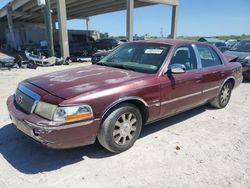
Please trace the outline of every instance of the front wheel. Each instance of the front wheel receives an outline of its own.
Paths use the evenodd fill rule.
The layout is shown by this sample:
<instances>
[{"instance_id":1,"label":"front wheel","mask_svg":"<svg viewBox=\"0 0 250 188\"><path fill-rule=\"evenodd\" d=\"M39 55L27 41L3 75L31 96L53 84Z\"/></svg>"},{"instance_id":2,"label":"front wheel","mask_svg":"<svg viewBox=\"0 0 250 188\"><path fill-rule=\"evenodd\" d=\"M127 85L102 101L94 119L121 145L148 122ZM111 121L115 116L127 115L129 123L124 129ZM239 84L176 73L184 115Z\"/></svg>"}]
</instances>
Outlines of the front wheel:
<instances>
[{"instance_id":1,"label":"front wheel","mask_svg":"<svg viewBox=\"0 0 250 188\"><path fill-rule=\"evenodd\" d=\"M211 106L218 108L222 108L226 107L231 97L232 88L232 84L230 82L226 82L223 86L221 90L220 91L219 95L213 99L210 103Z\"/></svg>"},{"instance_id":2,"label":"front wheel","mask_svg":"<svg viewBox=\"0 0 250 188\"><path fill-rule=\"evenodd\" d=\"M102 126L101 126L97 137L101 145L110 151L115 153L119 153L127 150L132 147L135 142L139 136L141 131L142 125L142 119L141 114L137 107L131 104L127 103L126 103L117 107L111 112L109 114L105 119L103 122Z\"/></svg>"}]
</instances>

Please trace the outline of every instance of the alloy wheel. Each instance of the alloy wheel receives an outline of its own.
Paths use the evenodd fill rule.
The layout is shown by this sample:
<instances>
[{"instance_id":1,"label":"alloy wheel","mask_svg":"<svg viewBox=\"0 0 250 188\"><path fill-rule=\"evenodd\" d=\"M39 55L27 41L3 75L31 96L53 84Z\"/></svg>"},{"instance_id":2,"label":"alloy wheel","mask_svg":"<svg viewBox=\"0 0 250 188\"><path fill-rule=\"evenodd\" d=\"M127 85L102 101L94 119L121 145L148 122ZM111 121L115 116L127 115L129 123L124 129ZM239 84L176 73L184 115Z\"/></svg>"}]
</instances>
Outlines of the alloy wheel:
<instances>
[{"instance_id":1,"label":"alloy wheel","mask_svg":"<svg viewBox=\"0 0 250 188\"><path fill-rule=\"evenodd\" d=\"M220 97L220 101L223 106L227 104L230 98L231 88L230 90L230 85L229 84L225 84L222 89Z\"/></svg>"},{"instance_id":2,"label":"alloy wheel","mask_svg":"<svg viewBox=\"0 0 250 188\"><path fill-rule=\"evenodd\" d=\"M114 127L113 134L113 138L116 144L121 145L125 145L129 143L134 137L136 132L137 126L137 121L136 117L133 113L129 112L121 115L116 122Z\"/></svg>"}]
</instances>

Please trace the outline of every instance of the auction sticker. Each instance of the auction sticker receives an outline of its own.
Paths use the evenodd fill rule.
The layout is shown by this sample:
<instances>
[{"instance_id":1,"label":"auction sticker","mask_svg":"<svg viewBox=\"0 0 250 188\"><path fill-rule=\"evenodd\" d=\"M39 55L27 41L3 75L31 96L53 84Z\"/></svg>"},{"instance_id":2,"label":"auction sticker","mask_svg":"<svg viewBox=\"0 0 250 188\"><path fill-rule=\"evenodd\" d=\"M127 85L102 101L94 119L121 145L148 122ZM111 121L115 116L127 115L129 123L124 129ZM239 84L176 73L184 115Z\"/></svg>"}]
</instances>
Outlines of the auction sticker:
<instances>
[{"instance_id":1,"label":"auction sticker","mask_svg":"<svg viewBox=\"0 0 250 188\"><path fill-rule=\"evenodd\" d=\"M146 49L145 52L147 54L161 54L163 51L163 49Z\"/></svg>"}]
</instances>

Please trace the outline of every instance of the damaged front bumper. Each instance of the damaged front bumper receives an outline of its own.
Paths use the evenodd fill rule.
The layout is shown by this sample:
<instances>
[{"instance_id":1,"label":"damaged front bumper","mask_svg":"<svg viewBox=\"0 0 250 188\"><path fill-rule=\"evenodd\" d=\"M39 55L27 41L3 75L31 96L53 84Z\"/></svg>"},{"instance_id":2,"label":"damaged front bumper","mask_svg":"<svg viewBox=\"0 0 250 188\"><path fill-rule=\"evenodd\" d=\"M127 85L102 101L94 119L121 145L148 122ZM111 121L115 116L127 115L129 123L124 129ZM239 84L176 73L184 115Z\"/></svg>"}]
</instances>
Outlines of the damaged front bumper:
<instances>
[{"instance_id":1,"label":"damaged front bumper","mask_svg":"<svg viewBox=\"0 0 250 188\"><path fill-rule=\"evenodd\" d=\"M95 143L95 141L98 130L100 123L99 119L88 120L90 121L75 122L68 124L63 123L59 124L45 119L35 114L27 114L21 110L15 105L13 96L10 96L7 101L7 106L9 111L10 117L13 123L17 128L19 130L34 140L50 148L59 149L70 148L82 146Z\"/></svg>"}]
</instances>

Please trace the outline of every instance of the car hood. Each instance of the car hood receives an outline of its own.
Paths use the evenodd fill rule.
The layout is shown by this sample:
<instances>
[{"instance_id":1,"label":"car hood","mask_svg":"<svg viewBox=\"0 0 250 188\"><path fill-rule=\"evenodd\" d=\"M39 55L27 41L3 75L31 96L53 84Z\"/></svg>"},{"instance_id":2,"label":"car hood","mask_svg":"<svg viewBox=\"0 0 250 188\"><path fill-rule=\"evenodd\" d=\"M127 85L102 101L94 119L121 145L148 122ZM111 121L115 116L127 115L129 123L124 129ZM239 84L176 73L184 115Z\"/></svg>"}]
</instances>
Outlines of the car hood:
<instances>
[{"instance_id":1,"label":"car hood","mask_svg":"<svg viewBox=\"0 0 250 188\"><path fill-rule=\"evenodd\" d=\"M91 65L88 66L66 70L47 74L25 80L25 81L38 87L46 91L55 96L65 99L69 99L85 93L102 91L109 88L119 86L127 82L132 82L137 79L141 79L149 75L147 74L132 71L115 68L110 67L106 67L98 65Z\"/></svg>"},{"instance_id":2,"label":"car hood","mask_svg":"<svg viewBox=\"0 0 250 188\"><path fill-rule=\"evenodd\" d=\"M226 55L234 55L238 57L240 59L238 60L243 60L244 59L248 56L250 56L250 52L246 52L232 51L229 50L223 53Z\"/></svg>"}]
</instances>

